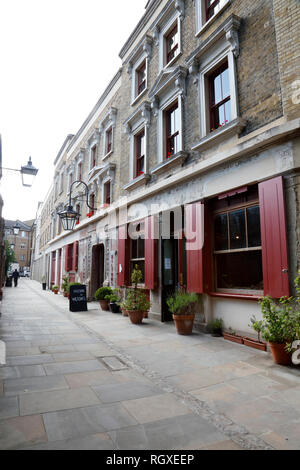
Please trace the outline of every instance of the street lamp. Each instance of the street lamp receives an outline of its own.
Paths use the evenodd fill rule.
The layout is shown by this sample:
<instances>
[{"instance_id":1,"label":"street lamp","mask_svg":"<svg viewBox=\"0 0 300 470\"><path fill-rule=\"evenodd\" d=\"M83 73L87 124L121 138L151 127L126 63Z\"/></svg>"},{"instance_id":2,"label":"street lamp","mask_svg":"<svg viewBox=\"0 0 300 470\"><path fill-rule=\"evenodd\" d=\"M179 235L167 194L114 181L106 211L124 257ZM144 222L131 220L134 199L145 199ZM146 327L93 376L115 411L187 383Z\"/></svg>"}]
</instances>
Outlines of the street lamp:
<instances>
[{"instance_id":1,"label":"street lamp","mask_svg":"<svg viewBox=\"0 0 300 470\"><path fill-rule=\"evenodd\" d=\"M77 184L82 184L85 186L86 192L86 200L87 206L93 211L94 211L98 210L94 207L89 206L89 190L87 184L82 181L78 180L78 181L73 182L70 188L69 202L65 210L57 213L60 218L62 222L62 225L65 231L73 231L76 224L79 221L80 217L80 213L75 211L74 210L72 204L72 190L74 185Z\"/></svg>"},{"instance_id":2,"label":"street lamp","mask_svg":"<svg viewBox=\"0 0 300 470\"><path fill-rule=\"evenodd\" d=\"M15 223L17 224L13 227L14 235L17 235L15 236L19 235L20 229L20 227L18 223Z\"/></svg>"},{"instance_id":3,"label":"street lamp","mask_svg":"<svg viewBox=\"0 0 300 470\"><path fill-rule=\"evenodd\" d=\"M31 157L29 157L29 161L28 161L27 165L21 167L21 170L9 168L2 168L0 169L6 170L20 172L22 177L22 183L24 187L31 187L33 184L34 179L37 174L39 170L33 166L31 159Z\"/></svg>"}]
</instances>

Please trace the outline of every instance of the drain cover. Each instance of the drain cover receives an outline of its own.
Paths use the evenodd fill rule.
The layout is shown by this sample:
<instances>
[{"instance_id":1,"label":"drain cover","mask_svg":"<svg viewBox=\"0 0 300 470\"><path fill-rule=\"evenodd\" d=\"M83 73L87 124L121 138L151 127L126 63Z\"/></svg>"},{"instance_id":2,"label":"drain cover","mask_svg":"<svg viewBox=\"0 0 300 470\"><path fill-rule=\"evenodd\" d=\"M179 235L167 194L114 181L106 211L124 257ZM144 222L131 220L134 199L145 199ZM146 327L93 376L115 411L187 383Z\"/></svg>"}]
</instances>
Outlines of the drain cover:
<instances>
[{"instance_id":1,"label":"drain cover","mask_svg":"<svg viewBox=\"0 0 300 470\"><path fill-rule=\"evenodd\" d=\"M99 357L98 360L102 362L109 370L116 371L127 369L128 367L121 359L115 356L110 356L112 357Z\"/></svg>"}]
</instances>

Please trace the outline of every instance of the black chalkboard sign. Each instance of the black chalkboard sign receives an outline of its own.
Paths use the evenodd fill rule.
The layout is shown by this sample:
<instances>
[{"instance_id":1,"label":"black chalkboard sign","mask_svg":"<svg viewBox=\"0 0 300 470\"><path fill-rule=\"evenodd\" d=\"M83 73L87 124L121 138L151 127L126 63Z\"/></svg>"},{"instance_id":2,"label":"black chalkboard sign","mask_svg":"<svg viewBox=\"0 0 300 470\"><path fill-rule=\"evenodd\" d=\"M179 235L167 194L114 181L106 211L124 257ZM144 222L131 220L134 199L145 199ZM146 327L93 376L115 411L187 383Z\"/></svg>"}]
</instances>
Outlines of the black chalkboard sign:
<instances>
[{"instance_id":1,"label":"black chalkboard sign","mask_svg":"<svg viewBox=\"0 0 300 470\"><path fill-rule=\"evenodd\" d=\"M70 311L73 312L83 312L88 311L87 304L86 290L86 286L84 285L78 285L74 286L70 286Z\"/></svg>"}]
</instances>

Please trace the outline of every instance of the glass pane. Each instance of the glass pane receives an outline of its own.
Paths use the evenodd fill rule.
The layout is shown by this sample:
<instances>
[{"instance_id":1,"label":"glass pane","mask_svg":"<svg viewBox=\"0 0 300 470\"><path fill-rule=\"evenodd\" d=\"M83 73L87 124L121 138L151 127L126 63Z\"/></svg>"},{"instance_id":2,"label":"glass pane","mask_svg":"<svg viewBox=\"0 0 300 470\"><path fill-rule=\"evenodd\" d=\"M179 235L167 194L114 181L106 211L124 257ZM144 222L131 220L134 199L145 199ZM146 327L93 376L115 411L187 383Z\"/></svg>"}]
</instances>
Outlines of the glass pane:
<instances>
[{"instance_id":1,"label":"glass pane","mask_svg":"<svg viewBox=\"0 0 300 470\"><path fill-rule=\"evenodd\" d=\"M145 256L145 240L143 239L139 239L138 242L138 250L137 257L140 258L144 258Z\"/></svg>"},{"instance_id":2,"label":"glass pane","mask_svg":"<svg viewBox=\"0 0 300 470\"><path fill-rule=\"evenodd\" d=\"M229 99L224 105L224 124L226 124L231 121L231 102Z\"/></svg>"},{"instance_id":3,"label":"glass pane","mask_svg":"<svg viewBox=\"0 0 300 470\"><path fill-rule=\"evenodd\" d=\"M170 114L170 135L172 135L178 131L179 129L179 111L178 106L177 108L173 110Z\"/></svg>"},{"instance_id":4,"label":"glass pane","mask_svg":"<svg viewBox=\"0 0 300 470\"><path fill-rule=\"evenodd\" d=\"M228 229L227 214L219 214L215 219L215 250L217 251L226 250L229 248L228 245Z\"/></svg>"},{"instance_id":5,"label":"glass pane","mask_svg":"<svg viewBox=\"0 0 300 470\"><path fill-rule=\"evenodd\" d=\"M248 233L248 246L251 247L260 247L261 245L261 234L260 217L260 213L259 206L255 206L247 209L247 213Z\"/></svg>"},{"instance_id":6,"label":"glass pane","mask_svg":"<svg viewBox=\"0 0 300 470\"><path fill-rule=\"evenodd\" d=\"M172 241L170 240L165 240L164 243L164 249L163 270L163 275L164 279L163 280L164 286L173 285L174 282L173 277L173 248Z\"/></svg>"},{"instance_id":7,"label":"glass pane","mask_svg":"<svg viewBox=\"0 0 300 470\"><path fill-rule=\"evenodd\" d=\"M223 105L218 108L218 125L221 126L225 124L225 105Z\"/></svg>"},{"instance_id":8,"label":"glass pane","mask_svg":"<svg viewBox=\"0 0 300 470\"><path fill-rule=\"evenodd\" d=\"M220 254L216 255L217 267L217 287L220 289L240 289L259 290L263 290L262 258L262 254L261 251L248 251L250 252L245 252L225 254Z\"/></svg>"},{"instance_id":9,"label":"glass pane","mask_svg":"<svg viewBox=\"0 0 300 470\"><path fill-rule=\"evenodd\" d=\"M245 213L244 209L229 213L230 233L230 249L237 249L246 248L246 234Z\"/></svg>"},{"instance_id":10,"label":"glass pane","mask_svg":"<svg viewBox=\"0 0 300 470\"><path fill-rule=\"evenodd\" d=\"M222 96L221 81L221 77L219 74L214 80L214 103L216 104L222 101Z\"/></svg>"},{"instance_id":11,"label":"glass pane","mask_svg":"<svg viewBox=\"0 0 300 470\"><path fill-rule=\"evenodd\" d=\"M221 75L222 81L222 99L224 99L229 96L230 96L230 91L229 76L229 72L228 67L227 69L223 71Z\"/></svg>"},{"instance_id":12,"label":"glass pane","mask_svg":"<svg viewBox=\"0 0 300 470\"><path fill-rule=\"evenodd\" d=\"M137 259L138 257L137 252L138 254L137 245L137 240L131 240L131 258L133 259Z\"/></svg>"}]
</instances>

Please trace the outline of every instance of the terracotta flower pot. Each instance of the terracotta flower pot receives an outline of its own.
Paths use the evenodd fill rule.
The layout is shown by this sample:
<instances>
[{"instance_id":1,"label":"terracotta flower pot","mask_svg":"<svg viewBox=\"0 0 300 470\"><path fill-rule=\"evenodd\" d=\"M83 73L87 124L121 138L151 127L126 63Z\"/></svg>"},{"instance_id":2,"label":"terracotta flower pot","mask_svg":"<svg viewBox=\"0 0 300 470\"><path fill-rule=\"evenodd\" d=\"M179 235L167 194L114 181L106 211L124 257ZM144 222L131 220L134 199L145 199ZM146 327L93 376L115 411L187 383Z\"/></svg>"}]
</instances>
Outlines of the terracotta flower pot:
<instances>
[{"instance_id":1,"label":"terracotta flower pot","mask_svg":"<svg viewBox=\"0 0 300 470\"><path fill-rule=\"evenodd\" d=\"M148 319L148 311L145 311L144 314L144 318L147 319Z\"/></svg>"},{"instance_id":2,"label":"terracotta flower pot","mask_svg":"<svg viewBox=\"0 0 300 470\"><path fill-rule=\"evenodd\" d=\"M244 344L244 340L241 336L235 335L228 333L224 333L224 339L227 340L240 344Z\"/></svg>"},{"instance_id":3,"label":"terracotta flower pot","mask_svg":"<svg viewBox=\"0 0 300 470\"><path fill-rule=\"evenodd\" d=\"M58 295L58 290L53 290L54 294L57 295Z\"/></svg>"},{"instance_id":4,"label":"terracotta flower pot","mask_svg":"<svg viewBox=\"0 0 300 470\"><path fill-rule=\"evenodd\" d=\"M192 333L195 316L194 314L192 315L173 315L173 318L176 326L177 332L180 335L184 335L184 336L193 334Z\"/></svg>"},{"instance_id":5,"label":"terracotta flower pot","mask_svg":"<svg viewBox=\"0 0 300 470\"><path fill-rule=\"evenodd\" d=\"M250 338L245 337L243 338L244 342L244 345L258 350L265 351L266 353L267 349L267 344Z\"/></svg>"},{"instance_id":6,"label":"terracotta flower pot","mask_svg":"<svg viewBox=\"0 0 300 470\"><path fill-rule=\"evenodd\" d=\"M99 302L102 310L105 311L109 311L109 301L105 300L100 300Z\"/></svg>"},{"instance_id":7,"label":"terracotta flower pot","mask_svg":"<svg viewBox=\"0 0 300 470\"><path fill-rule=\"evenodd\" d=\"M136 324L142 324L144 317L144 311L129 311L126 313L128 313L131 323Z\"/></svg>"},{"instance_id":8,"label":"terracotta flower pot","mask_svg":"<svg viewBox=\"0 0 300 470\"><path fill-rule=\"evenodd\" d=\"M291 354L289 353L285 350L286 344L283 344L269 343L270 347L273 357L273 359L276 364L283 365L290 365L291 363Z\"/></svg>"},{"instance_id":9,"label":"terracotta flower pot","mask_svg":"<svg viewBox=\"0 0 300 470\"><path fill-rule=\"evenodd\" d=\"M123 309L122 310L122 314L124 317L128 317L128 313L127 310Z\"/></svg>"},{"instance_id":10,"label":"terracotta flower pot","mask_svg":"<svg viewBox=\"0 0 300 470\"><path fill-rule=\"evenodd\" d=\"M64 291L63 296L67 298L68 297L68 293L66 291L65 293Z\"/></svg>"}]
</instances>

